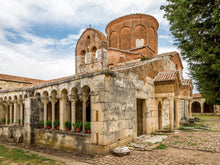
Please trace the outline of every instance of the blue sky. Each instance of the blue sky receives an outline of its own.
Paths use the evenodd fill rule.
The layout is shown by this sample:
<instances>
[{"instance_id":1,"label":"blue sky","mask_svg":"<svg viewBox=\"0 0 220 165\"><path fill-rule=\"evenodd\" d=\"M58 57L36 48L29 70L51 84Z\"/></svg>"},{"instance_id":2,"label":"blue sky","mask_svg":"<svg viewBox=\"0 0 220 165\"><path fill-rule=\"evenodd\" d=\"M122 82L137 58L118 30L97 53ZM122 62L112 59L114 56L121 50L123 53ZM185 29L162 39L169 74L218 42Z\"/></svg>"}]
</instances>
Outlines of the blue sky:
<instances>
[{"instance_id":1,"label":"blue sky","mask_svg":"<svg viewBox=\"0 0 220 165\"><path fill-rule=\"evenodd\" d=\"M166 3L165 0L110 0L58 0L1 0L0 11L0 73L9 74L46 80L75 74L74 73L74 69L75 45L82 32L91 24L92 28L99 30L105 34L105 26L112 20L124 15L132 13L143 13L152 15L158 20L159 24L158 37L159 45L158 49L160 54L161 53L172 51L179 51L173 44L173 39L170 34L168 21L163 16L163 11L160 11L160 6ZM187 78L187 73L184 71L184 77ZM184 62L184 66L186 69L186 63Z\"/></svg>"}]
</instances>

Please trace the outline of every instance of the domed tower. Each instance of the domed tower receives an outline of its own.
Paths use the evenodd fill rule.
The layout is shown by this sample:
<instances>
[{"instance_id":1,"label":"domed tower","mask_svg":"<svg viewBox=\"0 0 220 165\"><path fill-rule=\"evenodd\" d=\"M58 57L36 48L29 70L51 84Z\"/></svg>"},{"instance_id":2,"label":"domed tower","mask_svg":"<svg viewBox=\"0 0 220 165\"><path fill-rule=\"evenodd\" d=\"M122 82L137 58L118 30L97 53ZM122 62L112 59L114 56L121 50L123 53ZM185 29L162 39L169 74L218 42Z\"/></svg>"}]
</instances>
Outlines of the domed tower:
<instances>
[{"instance_id":1,"label":"domed tower","mask_svg":"<svg viewBox=\"0 0 220 165\"><path fill-rule=\"evenodd\" d=\"M144 54L149 53L151 54L146 56L151 56L158 53L158 39L157 32L159 25L158 21L153 17L149 15L143 14L130 14L132 15L127 15L114 20L109 23L106 28L107 39L109 46L110 47L119 49L123 50L138 51L138 49L142 49L142 50L138 52L142 52ZM147 51L143 49L148 49Z\"/></svg>"}]
</instances>

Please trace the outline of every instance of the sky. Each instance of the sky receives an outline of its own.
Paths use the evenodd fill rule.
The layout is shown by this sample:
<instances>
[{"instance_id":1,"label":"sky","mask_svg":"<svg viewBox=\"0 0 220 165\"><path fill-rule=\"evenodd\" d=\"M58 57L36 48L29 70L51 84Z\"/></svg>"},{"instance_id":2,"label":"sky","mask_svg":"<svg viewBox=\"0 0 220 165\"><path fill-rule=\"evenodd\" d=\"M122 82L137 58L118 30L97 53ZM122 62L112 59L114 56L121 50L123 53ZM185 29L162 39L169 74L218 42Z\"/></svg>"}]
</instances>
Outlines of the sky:
<instances>
[{"instance_id":1,"label":"sky","mask_svg":"<svg viewBox=\"0 0 220 165\"><path fill-rule=\"evenodd\" d=\"M67 76L75 74L75 53L75 46L77 41L84 30L90 26L104 33L105 35L105 26L111 21L121 16L133 13L142 13L154 16L159 21L158 38L158 49L159 53L163 53L173 51L179 51L173 44L174 40L169 31L169 22L163 17L164 13L160 10L160 6L165 4L166 0L1 0L0 11L0 73L20 76L46 80ZM183 61L184 69L185 67L184 77L188 78L187 64Z\"/></svg>"}]
</instances>

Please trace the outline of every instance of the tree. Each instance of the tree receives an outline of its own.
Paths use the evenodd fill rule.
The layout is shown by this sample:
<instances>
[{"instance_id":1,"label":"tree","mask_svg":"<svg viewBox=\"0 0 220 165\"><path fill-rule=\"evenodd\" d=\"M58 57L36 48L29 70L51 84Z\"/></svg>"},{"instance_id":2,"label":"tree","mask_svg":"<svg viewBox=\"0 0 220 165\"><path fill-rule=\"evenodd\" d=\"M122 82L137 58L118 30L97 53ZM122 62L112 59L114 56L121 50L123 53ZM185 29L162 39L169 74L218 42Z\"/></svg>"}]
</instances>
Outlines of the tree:
<instances>
[{"instance_id":1,"label":"tree","mask_svg":"<svg viewBox=\"0 0 220 165\"><path fill-rule=\"evenodd\" d=\"M161 6L161 10L165 11L164 17L166 17L170 23L170 30L172 34L175 38L175 45L179 47L181 51L181 57L188 62L191 76L194 79L198 89L207 102L211 104L220 104L220 0L167 0L167 5Z\"/></svg>"}]
</instances>

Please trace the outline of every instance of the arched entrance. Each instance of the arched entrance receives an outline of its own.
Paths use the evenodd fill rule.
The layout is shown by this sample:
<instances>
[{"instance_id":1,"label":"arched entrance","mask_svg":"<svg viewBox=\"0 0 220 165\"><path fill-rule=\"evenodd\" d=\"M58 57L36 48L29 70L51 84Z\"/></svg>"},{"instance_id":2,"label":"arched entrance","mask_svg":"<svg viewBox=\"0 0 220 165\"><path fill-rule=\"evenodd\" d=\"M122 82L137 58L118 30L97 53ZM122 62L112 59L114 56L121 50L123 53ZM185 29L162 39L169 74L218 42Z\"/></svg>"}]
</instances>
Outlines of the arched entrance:
<instances>
[{"instance_id":1,"label":"arched entrance","mask_svg":"<svg viewBox=\"0 0 220 165\"><path fill-rule=\"evenodd\" d=\"M192 103L192 113L201 113L201 106L199 102L196 101Z\"/></svg>"},{"instance_id":2,"label":"arched entrance","mask_svg":"<svg viewBox=\"0 0 220 165\"><path fill-rule=\"evenodd\" d=\"M162 128L162 106L161 102L159 102L158 107L158 129L161 130Z\"/></svg>"},{"instance_id":3,"label":"arched entrance","mask_svg":"<svg viewBox=\"0 0 220 165\"><path fill-rule=\"evenodd\" d=\"M204 113L214 113L214 106L212 105L210 105L205 102L204 105Z\"/></svg>"}]
</instances>

